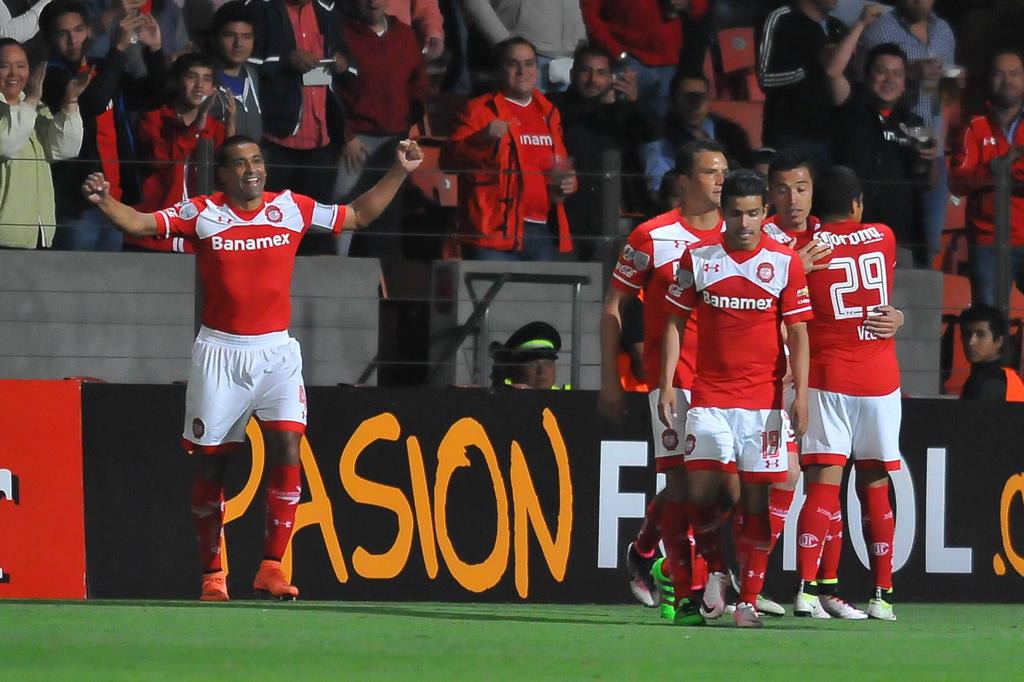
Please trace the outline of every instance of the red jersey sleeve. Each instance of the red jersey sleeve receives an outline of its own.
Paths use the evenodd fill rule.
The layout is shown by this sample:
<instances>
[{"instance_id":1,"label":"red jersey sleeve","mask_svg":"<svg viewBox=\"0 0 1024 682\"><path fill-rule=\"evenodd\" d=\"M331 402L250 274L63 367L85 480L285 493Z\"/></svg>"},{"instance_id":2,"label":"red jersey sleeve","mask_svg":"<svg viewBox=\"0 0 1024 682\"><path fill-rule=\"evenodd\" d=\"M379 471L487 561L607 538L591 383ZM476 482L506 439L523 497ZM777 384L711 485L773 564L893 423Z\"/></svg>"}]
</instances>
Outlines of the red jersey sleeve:
<instances>
[{"instance_id":1,"label":"red jersey sleeve","mask_svg":"<svg viewBox=\"0 0 1024 682\"><path fill-rule=\"evenodd\" d=\"M633 293L645 287L654 271L654 259L653 244L649 233L636 230L629 237L618 259L611 281L612 285L626 292Z\"/></svg>"},{"instance_id":2,"label":"red jersey sleeve","mask_svg":"<svg viewBox=\"0 0 1024 682\"><path fill-rule=\"evenodd\" d=\"M347 205L322 204L309 197L293 193L293 198L302 214L307 230L320 233L327 232L336 234L341 232L347 211Z\"/></svg>"},{"instance_id":3,"label":"red jersey sleeve","mask_svg":"<svg viewBox=\"0 0 1024 682\"><path fill-rule=\"evenodd\" d=\"M801 260L794 253L789 260L789 270L787 283L780 293L780 304L783 321L789 325L807 321L813 318L812 308L807 281Z\"/></svg>"},{"instance_id":4,"label":"red jersey sleeve","mask_svg":"<svg viewBox=\"0 0 1024 682\"><path fill-rule=\"evenodd\" d=\"M688 312L693 310L697 303L697 294L693 272L694 268L690 251L688 248L679 259L674 283L668 287L665 299L671 306L669 310L678 313L680 309Z\"/></svg>"},{"instance_id":5,"label":"red jersey sleeve","mask_svg":"<svg viewBox=\"0 0 1024 682\"><path fill-rule=\"evenodd\" d=\"M196 224L200 214L205 207L205 199L201 196L179 203L169 208L153 213L157 224L157 239L169 239L173 237L182 237L188 240L194 239L196 235Z\"/></svg>"}]
</instances>

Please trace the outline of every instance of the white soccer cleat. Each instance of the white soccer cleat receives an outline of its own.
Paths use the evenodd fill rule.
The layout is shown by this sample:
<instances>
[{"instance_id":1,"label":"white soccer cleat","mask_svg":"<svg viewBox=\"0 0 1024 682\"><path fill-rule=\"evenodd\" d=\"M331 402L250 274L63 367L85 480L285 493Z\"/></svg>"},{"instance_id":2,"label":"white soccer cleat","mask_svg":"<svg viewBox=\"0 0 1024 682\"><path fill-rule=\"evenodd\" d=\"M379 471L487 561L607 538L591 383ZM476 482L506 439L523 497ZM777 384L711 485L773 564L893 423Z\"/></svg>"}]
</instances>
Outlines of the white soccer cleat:
<instances>
[{"instance_id":1,"label":"white soccer cleat","mask_svg":"<svg viewBox=\"0 0 1024 682\"><path fill-rule=\"evenodd\" d=\"M736 609L733 613L733 618L737 627L744 628L763 628L763 623L757 610L754 605L746 602L742 602L736 605Z\"/></svg>"},{"instance_id":2,"label":"white soccer cleat","mask_svg":"<svg viewBox=\"0 0 1024 682\"><path fill-rule=\"evenodd\" d=\"M868 614L854 606L842 598L836 595L824 595L819 598L820 604L824 611L831 616L838 619L861 620L868 618Z\"/></svg>"},{"instance_id":3,"label":"white soccer cleat","mask_svg":"<svg viewBox=\"0 0 1024 682\"><path fill-rule=\"evenodd\" d=\"M756 599L756 608L758 612L775 617L780 617L785 616L785 608L773 600L763 595L758 595Z\"/></svg>"},{"instance_id":4,"label":"white soccer cleat","mask_svg":"<svg viewBox=\"0 0 1024 682\"><path fill-rule=\"evenodd\" d=\"M725 609L726 604L725 597L729 582L728 576L721 572L710 572L708 577L700 607L701 615L707 620L713 620L721 617Z\"/></svg>"},{"instance_id":5,"label":"white soccer cleat","mask_svg":"<svg viewBox=\"0 0 1024 682\"><path fill-rule=\"evenodd\" d=\"M869 601L866 611L867 616L874 619L893 621L897 621L892 604L886 598L891 598L892 590L885 591L880 588L876 588L873 596Z\"/></svg>"},{"instance_id":6,"label":"white soccer cleat","mask_svg":"<svg viewBox=\"0 0 1024 682\"><path fill-rule=\"evenodd\" d=\"M808 617L818 619L830 619L831 615L823 608L818 596L799 591L794 598L793 611L794 616L799 617Z\"/></svg>"},{"instance_id":7,"label":"white soccer cleat","mask_svg":"<svg viewBox=\"0 0 1024 682\"><path fill-rule=\"evenodd\" d=\"M636 550L633 542L627 546L626 561L627 569L630 575L630 588L635 598L646 607L656 607L661 603L662 597L651 574L651 568L658 556L647 558L640 555Z\"/></svg>"}]
</instances>

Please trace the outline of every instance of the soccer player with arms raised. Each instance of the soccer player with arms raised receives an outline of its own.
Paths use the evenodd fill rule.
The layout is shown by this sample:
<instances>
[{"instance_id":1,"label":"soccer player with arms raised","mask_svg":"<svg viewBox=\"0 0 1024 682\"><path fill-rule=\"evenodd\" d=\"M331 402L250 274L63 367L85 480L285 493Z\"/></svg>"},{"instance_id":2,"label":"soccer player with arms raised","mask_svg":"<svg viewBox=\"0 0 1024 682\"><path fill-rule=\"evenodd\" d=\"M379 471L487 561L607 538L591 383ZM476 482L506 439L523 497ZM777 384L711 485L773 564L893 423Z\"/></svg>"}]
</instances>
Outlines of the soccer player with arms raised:
<instances>
[{"instance_id":1,"label":"soccer player with arms raised","mask_svg":"<svg viewBox=\"0 0 1024 682\"><path fill-rule=\"evenodd\" d=\"M616 370L616 354L621 333L623 312L630 299L642 291L644 296L644 365L648 381L653 383L661 371L661 340L667 311L664 299L668 287L673 283L678 259L687 246L702 240L717 240L723 227L719 212L721 189L728 163L722 147L714 141L695 140L682 146L676 160L684 195L680 207L653 218L638 226L630 235L615 268L603 307L600 325L602 356L602 385L598 404L605 415L618 421L623 410L623 393ZM688 522L684 508L686 485L682 459L683 418L693 380L696 350L695 325L691 324L686 346L676 350L671 386L680 406L679 418L663 427L657 415L658 390L649 394L657 471L666 473L666 488L650 503L638 538L626 550L633 592L641 602L654 607L658 602L658 589L650 576L659 539L663 539L668 557L660 566L665 606L674 608L676 599L689 599L692 583Z\"/></svg>"},{"instance_id":2,"label":"soccer player with arms raised","mask_svg":"<svg viewBox=\"0 0 1024 682\"><path fill-rule=\"evenodd\" d=\"M787 369L783 345L788 346L796 396L789 411L798 437L806 428L808 352L806 322L812 315L802 263L796 253L761 232L766 212L765 177L752 171L739 170L727 176L722 189L722 211L726 228L721 242L693 245L682 254L675 282L665 297L674 307L665 324L658 415L667 427L679 415L676 394L670 390L675 360L689 315L697 309L698 353L691 405L686 417L684 454L690 515L699 551L706 555L717 553L720 495L730 473L739 471L742 514L740 597L733 619L739 627L762 627L755 603L763 585L771 539L768 511L769 484L785 480L789 464L785 441L789 421L783 408L782 381ZM706 604L691 622L720 617L725 603ZM781 328L784 321L788 332L784 343Z\"/></svg>"},{"instance_id":3,"label":"soccer player with arms raised","mask_svg":"<svg viewBox=\"0 0 1024 682\"><path fill-rule=\"evenodd\" d=\"M852 169L834 166L820 176L815 201L823 222L813 237L834 247L826 268L808 274L814 319L807 324L811 347L808 429L802 440L801 462L806 482L806 500L799 516L797 562L801 580L794 606L819 600L813 582L817 574L822 542L840 502L840 487L844 467L851 458L856 466L858 495L864 510L865 527L875 588L866 610L869 617L895 621L892 605L892 560L894 517L889 498L889 472L900 469L899 434L901 416L900 375L892 329L881 330L872 322L879 310L890 305L895 264L895 237L886 225L860 223L863 208L861 186Z\"/></svg>"},{"instance_id":4,"label":"soccer player with arms raised","mask_svg":"<svg viewBox=\"0 0 1024 682\"><path fill-rule=\"evenodd\" d=\"M306 423L306 402L299 345L287 332L290 319L290 285L298 243L307 231L335 232L367 226L389 205L408 174L418 166L423 156L414 141L400 143L393 166L376 185L347 206L324 205L292 192L265 193L266 170L260 146L247 136L233 136L217 150L216 173L222 192L194 198L156 213L141 213L110 196L110 184L100 172L89 175L82 187L83 193L127 236L187 240L194 245L203 292L202 325L192 350L192 365L187 390L183 445L201 456L190 499L203 573L201 600L226 602L229 598L220 556L224 503L224 455L243 446L247 422L254 413L262 427L268 460L266 533L263 558L254 582L254 590L281 599L295 599L299 591L285 579L280 562L290 540L301 489L299 446Z\"/></svg>"}]
</instances>

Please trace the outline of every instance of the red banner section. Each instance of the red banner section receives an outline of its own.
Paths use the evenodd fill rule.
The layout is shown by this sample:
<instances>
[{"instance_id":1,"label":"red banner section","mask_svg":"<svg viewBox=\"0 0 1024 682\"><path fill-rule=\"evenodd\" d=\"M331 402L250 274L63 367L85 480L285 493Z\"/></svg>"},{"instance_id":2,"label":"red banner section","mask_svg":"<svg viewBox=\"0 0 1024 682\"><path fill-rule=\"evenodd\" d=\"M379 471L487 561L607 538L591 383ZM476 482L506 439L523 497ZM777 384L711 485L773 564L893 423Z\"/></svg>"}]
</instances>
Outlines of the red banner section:
<instances>
[{"instance_id":1,"label":"red banner section","mask_svg":"<svg viewBox=\"0 0 1024 682\"><path fill-rule=\"evenodd\" d=\"M82 446L81 385L73 381L36 381L0 380L0 598L82 598L86 597Z\"/></svg>"}]
</instances>

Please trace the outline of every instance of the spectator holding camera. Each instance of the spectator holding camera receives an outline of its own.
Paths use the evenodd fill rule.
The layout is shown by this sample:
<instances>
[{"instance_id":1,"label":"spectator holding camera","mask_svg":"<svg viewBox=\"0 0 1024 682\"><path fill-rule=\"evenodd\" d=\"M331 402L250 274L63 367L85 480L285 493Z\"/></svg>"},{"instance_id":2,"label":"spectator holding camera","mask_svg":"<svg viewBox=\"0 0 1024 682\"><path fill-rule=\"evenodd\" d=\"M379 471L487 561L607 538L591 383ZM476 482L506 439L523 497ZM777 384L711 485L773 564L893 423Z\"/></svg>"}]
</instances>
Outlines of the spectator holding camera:
<instances>
[{"instance_id":1,"label":"spectator holding camera","mask_svg":"<svg viewBox=\"0 0 1024 682\"><path fill-rule=\"evenodd\" d=\"M597 239L603 232L600 196L602 185L602 157L607 150L617 150L621 158L622 205L628 210L644 212L649 209L649 201L641 178L643 167L640 152L641 146L651 142L657 137L657 123L653 115L639 104L636 74L632 72L612 73L612 56L600 46L584 46L575 51L571 79L572 84L568 92L551 94L551 98L561 115L567 149L574 159L575 168L581 172L578 191L566 198L565 203L580 260L591 260L602 253Z\"/></svg>"},{"instance_id":2,"label":"spectator holding camera","mask_svg":"<svg viewBox=\"0 0 1024 682\"><path fill-rule=\"evenodd\" d=\"M54 163L53 180L57 195L56 212L58 224L56 243L59 249L121 251L122 236L100 211L83 198L79 189L89 173L102 171L111 184L111 195L126 202L136 203L141 195L138 167L131 163L137 154L130 118L134 113L159 107L165 84L165 71L162 53L162 34L155 20L149 14L123 18L116 28L114 42L104 58L88 57L92 41L91 19L85 5L75 0L55 0L44 9L40 19L41 33L51 52L42 99L52 111L60 108L70 83L85 74L91 74L91 79L78 99L84 127L80 161ZM135 39L140 44L148 75L140 78L128 73L126 53Z\"/></svg>"},{"instance_id":3,"label":"spectator holding camera","mask_svg":"<svg viewBox=\"0 0 1024 682\"><path fill-rule=\"evenodd\" d=\"M539 70L536 49L527 39L515 37L498 45L498 90L470 100L458 117L449 143L443 153L442 165L459 173L458 224L465 257L487 260L554 260L558 254L572 251L572 241L563 198L576 191L576 179L564 141L559 110L537 89Z\"/></svg>"},{"instance_id":4,"label":"spectator holding camera","mask_svg":"<svg viewBox=\"0 0 1024 682\"><path fill-rule=\"evenodd\" d=\"M833 128L832 158L834 163L848 166L864 179L864 222L879 222L891 227L900 246L913 248L915 264L924 267L928 265L921 228L921 194L931 181L931 170L937 154L936 142L922 120L904 104L908 61L900 47L892 43L875 46L865 59L864 84L852 89L843 73L849 58L850 44L855 42L855 28L836 52L837 57L829 65L836 103L842 106Z\"/></svg>"},{"instance_id":5,"label":"spectator holding camera","mask_svg":"<svg viewBox=\"0 0 1024 682\"><path fill-rule=\"evenodd\" d=\"M951 188L955 194L967 197L966 214L969 247L968 272L971 282L972 304L997 305L996 276L997 251L994 247L995 198L992 167L993 160L1000 159L1010 164L1014 189L1010 201L1010 281L1024 292L1024 197L1020 190L1024 177L1024 127L1021 122L1024 111L1024 56L1016 49L1002 49L995 52L989 64L989 103L987 113L972 117L959 141L950 169Z\"/></svg>"},{"instance_id":6,"label":"spectator holding camera","mask_svg":"<svg viewBox=\"0 0 1024 682\"><path fill-rule=\"evenodd\" d=\"M0 39L0 248L32 249L51 246L55 229L54 188L48 164L53 161L73 158L78 154L82 140L82 120L77 101L88 81L87 75L74 79L67 84L60 105L53 113L41 100L47 70L41 64L30 72L27 54L19 42L9 38Z\"/></svg>"}]
</instances>

